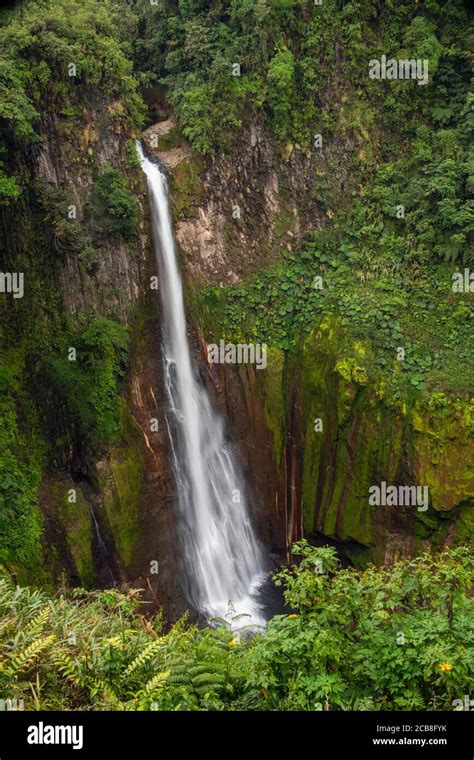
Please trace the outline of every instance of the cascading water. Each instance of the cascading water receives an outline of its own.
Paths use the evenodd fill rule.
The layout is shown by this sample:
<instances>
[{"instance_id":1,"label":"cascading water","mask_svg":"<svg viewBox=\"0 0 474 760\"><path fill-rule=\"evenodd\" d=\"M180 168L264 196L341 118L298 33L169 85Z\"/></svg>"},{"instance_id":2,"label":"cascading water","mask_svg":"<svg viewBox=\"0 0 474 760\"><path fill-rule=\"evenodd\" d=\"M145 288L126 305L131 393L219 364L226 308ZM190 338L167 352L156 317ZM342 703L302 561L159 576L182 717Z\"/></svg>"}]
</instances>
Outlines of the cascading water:
<instances>
[{"instance_id":1,"label":"cascading water","mask_svg":"<svg viewBox=\"0 0 474 760\"><path fill-rule=\"evenodd\" d=\"M241 475L233 454L225 439L222 421L212 409L206 391L197 381L193 371L186 332L186 323L182 287L177 262L167 196L167 182L159 167L144 155L141 145L136 144L141 164L148 181L155 252L160 278L160 291L163 313L163 335L165 382L170 408L170 433L177 486L187 591L190 602L206 616L225 616L231 604L237 614L246 613L252 615L252 622L262 623L260 608L254 595L264 578L263 554L252 527L245 498Z\"/></svg>"}]
</instances>

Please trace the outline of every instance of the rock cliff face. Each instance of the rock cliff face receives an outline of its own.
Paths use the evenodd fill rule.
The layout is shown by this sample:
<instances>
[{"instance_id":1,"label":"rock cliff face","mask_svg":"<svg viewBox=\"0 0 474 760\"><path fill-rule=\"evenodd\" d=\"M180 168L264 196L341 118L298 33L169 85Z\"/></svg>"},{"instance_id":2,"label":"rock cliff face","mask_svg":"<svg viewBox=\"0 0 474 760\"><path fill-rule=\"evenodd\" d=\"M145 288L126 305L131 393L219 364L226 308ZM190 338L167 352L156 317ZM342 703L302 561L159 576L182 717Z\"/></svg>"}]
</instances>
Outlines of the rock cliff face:
<instances>
[{"instance_id":1,"label":"rock cliff face","mask_svg":"<svg viewBox=\"0 0 474 760\"><path fill-rule=\"evenodd\" d=\"M467 402L446 400L440 407L391 407L380 390L362 373L337 361L338 322L329 316L319 323L296 355L270 348L266 371L247 367L209 366L206 361L206 323L193 306L193 291L203 283L231 284L274 262L285 252L298 250L306 232L322 227L332 208L351 190L345 146L335 144L307 155L291 144L282 148L256 124L244 132L235 157L219 157L206 162L192 153L170 120L147 129L143 137L148 150L168 171L174 218L189 308L191 345L194 359L218 409L225 413L253 498L254 519L266 544L284 559L292 542L303 535L338 541L354 562L389 562L429 544L435 546L467 536L472 529L468 509L472 505L473 471L464 465L464 451L472 433L473 409ZM149 599L175 618L186 607L179 579L179 549L174 522L175 484L170 470L160 343L159 302L148 278L156 272L151 248L146 188L140 169L132 159L134 134L121 117L121 103L98 103L73 121L44 114L41 146L25 160L36 193L61 192L76 208L77 220L100 254L93 262L81 259L70 245L53 253L54 233L44 240L49 217L35 212L36 195L25 204L17 228L6 218L3 229L12 229L5 241L13 255L11 270L25 271L35 285L20 309L27 310L26 325L51 320L44 294L49 293L50 307L74 327L86 313L110 318L130 328L130 361L120 400L120 432L116 441L93 452L71 449L45 467L38 494L43 520L44 567L51 578L64 574L67 581L91 586L127 582L146 589ZM92 203L96 173L104 165L120 168L139 206L139 235L132 241L98 232L99 221ZM381 481L428 483L431 506L424 514L411 508L398 511L368 505L368 487ZM17 573L32 579L35 569L16 566ZM315 431L315 418L323 419L322 431Z\"/></svg>"},{"instance_id":2,"label":"rock cliff face","mask_svg":"<svg viewBox=\"0 0 474 760\"><path fill-rule=\"evenodd\" d=\"M304 154L291 145L283 156L273 140L256 126L244 134L234 159L219 157L204 167L187 151L182 152L180 162L167 162L165 132L172 132L175 152L180 141L169 121L164 129L151 127L145 138L149 148L169 170L177 236L188 289L189 309L199 336L194 339L202 375L228 419L257 505L256 519L267 544L284 555L293 541L304 535L323 536L336 540L356 564L389 562L429 546L435 547L471 536L474 483L472 468L466 467L466 456L472 445L473 407L468 400L444 399L438 404L409 401L393 405L365 372L338 360L338 340L342 327L328 314L294 355L270 348L267 370L206 364L206 317L193 308L193 291L201 281L231 284L278 259L282 252L297 250L306 233L322 225L331 205L320 198L329 196L333 205L350 190L344 169L326 179L331 167L347 165L344 146L332 146L322 153ZM381 483L424 483L430 491L429 509L369 505L369 487ZM322 419L322 431L315 431L315 419Z\"/></svg>"},{"instance_id":3,"label":"rock cliff face","mask_svg":"<svg viewBox=\"0 0 474 760\"><path fill-rule=\"evenodd\" d=\"M347 146L331 143L327 148L304 152L291 143L282 146L258 124L243 129L235 150L229 155L221 155L205 163L193 154L181 139L172 121L168 120L146 130L144 137L149 153L168 168L175 212L176 237L185 258L187 275L194 282L232 284L278 260L282 252L291 252L299 249L303 235L322 226L327 215L332 213L327 199L334 204L349 190Z\"/></svg>"},{"instance_id":4,"label":"rock cliff face","mask_svg":"<svg viewBox=\"0 0 474 760\"><path fill-rule=\"evenodd\" d=\"M101 166L123 166L132 143L130 128L115 115L121 104L99 102L82 113L73 123L68 119L45 113L40 131L42 138L37 154L33 157L34 179L40 186L61 190L68 194L68 202L76 207L77 220L85 230L93 235L91 214L88 208L91 199L94 170ZM100 257L93 275L88 273L81 260L74 252L66 248L58 271L62 305L66 312L73 317L82 311L95 311L128 323L132 308L143 292L147 265L147 239L142 221L138 244L131 246L123 240L102 236L100 242ZM144 220L143 203L145 198L140 176L136 168L129 173L130 186L140 190L139 199Z\"/></svg>"},{"instance_id":5,"label":"rock cliff face","mask_svg":"<svg viewBox=\"0 0 474 760\"><path fill-rule=\"evenodd\" d=\"M20 579L32 582L40 576L47 582L55 583L60 576L67 582L90 586L129 583L145 588L149 600L165 607L173 618L180 614L184 605L179 580L178 553L173 516L174 485L168 463L168 445L162 377L159 302L156 291L150 288L150 278L156 271L151 247L146 186L133 151L135 137L118 102L98 103L70 119L45 112L38 131L42 140L30 154L16 158L28 176L30 186L15 224L5 211L3 234L11 271L25 271L25 299L5 317L18 326L20 353L25 353L30 375L35 376L41 357L31 355L29 342L36 323L43 336L66 327L74 332L88 316L105 317L129 329L129 364L119 401L120 431L114 442L93 451L70 440L60 453L44 459L36 497L40 506L42 529L42 557L23 562L13 561L10 566ZM128 190L137 201L139 210L138 234L132 239L105 233L93 204L95 179L104 167L112 168L127 178ZM96 255L92 262L82 259L69 237L64 242L62 232L71 217L83 240L87 239ZM57 417L60 429L66 412L61 405L46 408L35 399L40 421L38 434L46 438L52 417ZM62 208L63 218L56 216L57 209ZM27 370L22 381L28 386ZM32 433L24 426L25 437Z\"/></svg>"},{"instance_id":6,"label":"rock cliff face","mask_svg":"<svg viewBox=\"0 0 474 760\"><path fill-rule=\"evenodd\" d=\"M335 540L356 565L363 566L366 562L387 563L429 547L434 548L472 537L473 473L465 463L471 446L474 420L472 402L454 400L439 408L428 404L397 407L388 402L376 386L337 363L338 323L331 318L323 320L306 341L298 358L285 356L283 351L270 350L266 371L220 366L218 372L210 371L210 378L230 419L236 440L248 467L248 478L254 489L254 500L258 505L261 528L272 546L282 553L295 540L305 535L318 541L322 536ZM420 510L415 506L396 507L369 505L369 488L384 481L389 484L410 483L427 484L429 491L429 508ZM322 430L315 424L317 419L322 420Z\"/></svg>"}]
</instances>

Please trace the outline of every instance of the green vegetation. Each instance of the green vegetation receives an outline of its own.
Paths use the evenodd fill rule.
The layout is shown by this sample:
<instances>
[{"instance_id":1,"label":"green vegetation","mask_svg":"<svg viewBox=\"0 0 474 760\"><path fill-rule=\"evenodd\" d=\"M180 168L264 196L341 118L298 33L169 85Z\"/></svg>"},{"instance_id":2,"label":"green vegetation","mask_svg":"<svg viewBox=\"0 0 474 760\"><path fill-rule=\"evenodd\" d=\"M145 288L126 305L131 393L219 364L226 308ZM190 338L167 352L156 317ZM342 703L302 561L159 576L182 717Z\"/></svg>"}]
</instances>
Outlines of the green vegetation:
<instances>
[{"instance_id":1,"label":"green vegetation","mask_svg":"<svg viewBox=\"0 0 474 760\"><path fill-rule=\"evenodd\" d=\"M243 79L259 74L259 97L248 95L241 119L262 122L278 136L300 142L286 144L314 161L315 178L311 193L315 208L325 216L323 230L306 234L300 253L289 258L283 244L279 263L237 286L204 288L198 300L200 321L207 337L265 341L272 347L295 352L325 314L339 316L343 331L342 359L353 352L354 343L363 342L367 375L377 384L384 380L395 397L402 398L414 391L468 394L474 390L474 358L472 293L452 293L452 273L473 262L474 207L472 197L473 96L469 93L469 20L462 2L426 3L422 15L411 16L407 2L390 6L388 13L376 14L377 2L315 4L303 2L252 4L237 1L229 4L215 2L208 4L222 25L207 52L217 66L219 40L228 38L225 59L245 61ZM173 29L165 39L169 47L178 32L182 35L180 53L162 58L170 71L163 79L187 91L187 82L208 78L209 65L198 65L186 77L183 71L191 27L208 28L203 5L197 2L187 6L187 16L166 19ZM429 87L402 80L373 81L368 78L368 61L383 54L408 58L429 59ZM285 233L291 226L283 210L271 229L278 241L281 225ZM163 9L147 16L147 28L152 40L155 21ZM347 167L339 154L332 156L331 147L342 140ZM311 144L313 133L322 133L323 145L321 152ZM348 171L343 191L333 177ZM318 153L325 155L327 164L318 168ZM405 350L405 361L398 361L397 348ZM211 130L220 141L222 130ZM280 145L284 165L286 145ZM259 37L260 23L267 34Z\"/></svg>"},{"instance_id":2,"label":"green vegetation","mask_svg":"<svg viewBox=\"0 0 474 760\"><path fill-rule=\"evenodd\" d=\"M7 205L19 196L20 186L11 172L13 168L12 161L3 167L7 150L12 155L38 139L43 126L40 114L46 105L70 119L90 107L89 93L91 88L110 101L117 99L122 105L121 116L137 127L141 125L144 111L130 59L129 39L136 27L136 19L129 9L127 3L101 2L97 0L45 0L24 3L21 12L5 13L0 31L0 201Z\"/></svg>"},{"instance_id":3,"label":"green vegetation","mask_svg":"<svg viewBox=\"0 0 474 760\"><path fill-rule=\"evenodd\" d=\"M87 320L85 325L80 331L61 335L62 350L39 360L35 368L34 390L44 417L43 424L49 431L48 438L57 449L53 449L58 456L67 443L72 442L79 450L83 448L95 450L100 444L112 443L116 440L121 428L118 394L127 361L128 339L127 329L114 321L99 317L94 317ZM76 350L76 358L72 359L71 348Z\"/></svg>"},{"instance_id":4,"label":"green vegetation","mask_svg":"<svg viewBox=\"0 0 474 760\"><path fill-rule=\"evenodd\" d=\"M91 203L94 216L100 221L104 235L112 236L121 235L130 242L136 239L138 234L138 202L128 189L127 178L113 167L105 167L99 171L94 182Z\"/></svg>"},{"instance_id":5,"label":"green vegetation","mask_svg":"<svg viewBox=\"0 0 474 760\"><path fill-rule=\"evenodd\" d=\"M18 373L0 365L0 560L0 564L17 570L17 564L30 569L38 562L41 556L39 540L41 532L41 521L37 504L37 492L41 477L41 466L43 462L41 440L33 435L36 445L33 449L29 446L30 439L25 431L21 429L21 413L32 416L35 412L30 405L25 404L21 410L16 406L14 394L18 387Z\"/></svg>"},{"instance_id":6,"label":"green vegetation","mask_svg":"<svg viewBox=\"0 0 474 760\"><path fill-rule=\"evenodd\" d=\"M73 481L67 481L63 477L59 480L50 482L48 489L48 508L53 507L54 517L60 524L66 538L67 547L73 561L75 573L85 587L90 589L96 582L96 576L92 551L94 528L90 505L85 499L81 491ZM75 492L75 501L70 501L69 497L72 487Z\"/></svg>"},{"instance_id":7,"label":"green vegetation","mask_svg":"<svg viewBox=\"0 0 474 760\"><path fill-rule=\"evenodd\" d=\"M473 95L469 93L472 23L463 0L348 0L158 0L26 0L10 11L0 11L0 192L2 271L26 272L25 298L0 296L0 692L24 698L28 709L225 710L448 710L472 683L472 560L462 544L472 540L472 468L467 460L473 431L474 350L472 292L452 292L452 273L473 265ZM134 143L146 111L140 92L147 96L151 114L173 118L177 125L159 140L159 150L180 148L183 136L195 151L171 171L170 186L176 220L192 220L202 208L203 235L218 218L224 243L215 277L243 275L239 285L185 285L205 339L267 342L270 366L241 384L255 426L264 421L273 438L275 475L288 478L288 439L294 438L303 527L343 541L357 569L340 569L332 549L314 549L303 541L293 547L297 563L276 575L292 613L271 619L265 632L249 636L243 619L229 617L206 629L145 614L139 593L61 588L56 594L13 585L13 581L50 587L52 571L63 567L75 582L92 587L100 574L91 504L100 503L100 519L120 570L135 578L138 539L146 529L139 509L154 484L146 467L143 434L126 404L123 384L132 354L134 378L154 383L143 358L152 343L144 338L153 329L140 300L132 310L130 295L148 276L140 239L139 168ZM404 520L387 553L389 525L367 508L367 485L389 475L394 481L409 477L430 487L430 509ZM429 60L429 84L368 78L369 60L383 56ZM414 550L451 548L375 568L403 546L404 532ZM111 261L117 248L130 266L130 291L121 293ZM242 244L261 223L269 239L245 252ZM62 541L44 546L53 522ZM245 212L237 222L229 216L234 200ZM259 170L271 176L270 204ZM324 434L318 437L313 422L323 414ZM167 483L157 459L156 484ZM262 202L253 209L251 200L261 191ZM75 502L67 494L80 481ZM213 177L217 188L205 206Z\"/></svg>"},{"instance_id":8,"label":"green vegetation","mask_svg":"<svg viewBox=\"0 0 474 760\"><path fill-rule=\"evenodd\" d=\"M298 256L284 256L282 263L260 273L242 285L224 288L213 286L205 288L197 299L209 339L227 338L236 342L254 340L288 351L298 351L306 335L313 331L323 317L329 313L338 316L342 328L339 355L353 354L355 343L363 344L363 365L374 383L383 382L395 397L404 398L411 389L434 392L470 393L474 388L474 351L472 294L452 293L452 269L447 266L420 268L417 280L395 263L391 269L375 258L371 267L365 255L371 243L362 251L348 242L349 235L333 228L317 234ZM399 346L405 349L405 359L401 362L396 354Z\"/></svg>"},{"instance_id":9,"label":"green vegetation","mask_svg":"<svg viewBox=\"0 0 474 760\"><path fill-rule=\"evenodd\" d=\"M302 557L301 564L279 574L279 582L284 584L286 601L298 612L285 618L277 617L270 622L267 633L249 652L250 676L247 684L264 691L267 705L275 709L317 709L317 702L324 709L420 709L452 709L452 701L472 677L472 629L468 620L472 603L468 593L473 567L468 550L460 548L435 557L425 554L414 559L397 562L389 568L378 569L372 566L361 572L351 569L337 571L333 549L313 549L303 540L293 550Z\"/></svg>"},{"instance_id":10,"label":"green vegetation","mask_svg":"<svg viewBox=\"0 0 474 760\"><path fill-rule=\"evenodd\" d=\"M61 189L45 183L37 182L34 190L38 206L42 213L42 217L45 227L49 228L52 235L52 243L55 251L59 256L63 256L67 253L73 253L78 257L86 272L92 274L97 271L100 261L100 251L95 246L83 223L69 217L69 209L75 204L72 195L68 195Z\"/></svg>"},{"instance_id":11,"label":"green vegetation","mask_svg":"<svg viewBox=\"0 0 474 760\"><path fill-rule=\"evenodd\" d=\"M203 188L200 179L200 172L203 168L203 162L198 155L197 157L177 165L172 174L171 181L174 218L178 219L182 216L191 215L195 212L197 207L204 197Z\"/></svg>"},{"instance_id":12,"label":"green vegetation","mask_svg":"<svg viewBox=\"0 0 474 760\"><path fill-rule=\"evenodd\" d=\"M116 445L110 454L107 471L98 474L104 506L117 551L126 566L130 564L132 560L135 543L139 529L140 518L138 507L143 491L145 474L142 446L143 435L125 403L121 402L120 406L121 420L121 433L120 437L121 445Z\"/></svg>"},{"instance_id":13,"label":"green vegetation","mask_svg":"<svg viewBox=\"0 0 474 760\"><path fill-rule=\"evenodd\" d=\"M39 505L40 487L48 468L87 468L104 446L116 444L124 431L119 395L128 360L128 329L118 322L123 316L98 307L100 289L94 280L104 261L104 252L118 244L136 246L138 226L138 203L130 188L136 191L137 164L132 164L130 145L143 120L144 108L131 62L130 42L136 31L137 20L128 5L96 0L32 0L0 13L0 180L2 271L25 272L25 296L12 304L10 295L1 295L0 356L3 392L0 413L2 452L0 456L0 561L22 580L46 580L43 522ZM69 549L82 577L89 582L93 577L88 504L72 505L62 499L57 519L63 522L67 541L74 535L82 546ZM42 503L51 508L58 503L57 493L50 493ZM106 137L115 146L112 154L101 145ZM40 151L44 161L41 172L37 172ZM70 348L77 350L76 361L70 361ZM73 271L76 294L71 294Z\"/></svg>"},{"instance_id":14,"label":"green vegetation","mask_svg":"<svg viewBox=\"0 0 474 760\"><path fill-rule=\"evenodd\" d=\"M27 588L15 588L9 579L0 580L0 686L2 693L12 693L25 700L25 709L216 710L253 710L452 709L452 700L467 692L472 676L473 631L468 621L474 606L468 589L472 585L474 562L463 547L437 556L424 555L380 569L371 566L363 572L339 569L333 549L316 549L301 541L293 551L302 558L300 564L277 574L277 582L284 585L286 599L295 612L271 619L265 632L250 637L245 635L245 618L218 620L214 628L199 629L181 620L166 633L160 614L148 619L138 614L139 596L136 590L125 595L117 591L87 592L81 589L59 592L55 598Z\"/></svg>"},{"instance_id":15,"label":"green vegetation","mask_svg":"<svg viewBox=\"0 0 474 760\"><path fill-rule=\"evenodd\" d=\"M102 445L114 443L122 432L122 419L118 395L128 356L128 334L126 329L112 320L97 317L86 320L80 331L63 330L55 346L43 347L42 356L37 355L37 347L22 346L26 355L17 350L4 353L0 374L1 399L0 404L0 562L20 574L20 578L28 578L34 568L40 581L38 566L42 560L41 538L42 523L38 506L38 489L47 463L62 463L67 452L92 453ZM76 348L76 361L69 361L69 347Z\"/></svg>"},{"instance_id":16,"label":"green vegetation","mask_svg":"<svg viewBox=\"0 0 474 760\"><path fill-rule=\"evenodd\" d=\"M442 3L431 0L414 12L410 2L381 4L375 0L344 3L326 1L319 6L308 0L257 3L246 0L191 0L178 4L162 2L152 7L145 1L136 3L141 16L141 33L134 46L137 65L151 81L165 85L184 134L199 152L212 155L238 148L242 132L250 123L263 124L278 137L283 161L289 146L316 160L330 145L343 144L344 152L334 157L327 153L328 169L317 170L311 197L326 216L327 238L336 238L328 258L338 258L341 244L351 254L351 265L362 279L379 273L398 274L401 270L411 284L431 278L426 269L433 263L451 262L461 265L473 260L474 209L472 199L472 157L473 99L469 92L470 70L469 36L473 25L462 0ZM373 81L368 78L368 62L383 55L401 58L421 58L429 61L429 87L404 80ZM343 193L333 182L345 170L349 176ZM314 147L314 134L322 134L323 150ZM414 292L416 299L425 302L425 294ZM239 76L234 76L236 62L240 67ZM396 217L402 205L404 217Z\"/></svg>"}]
</instances>

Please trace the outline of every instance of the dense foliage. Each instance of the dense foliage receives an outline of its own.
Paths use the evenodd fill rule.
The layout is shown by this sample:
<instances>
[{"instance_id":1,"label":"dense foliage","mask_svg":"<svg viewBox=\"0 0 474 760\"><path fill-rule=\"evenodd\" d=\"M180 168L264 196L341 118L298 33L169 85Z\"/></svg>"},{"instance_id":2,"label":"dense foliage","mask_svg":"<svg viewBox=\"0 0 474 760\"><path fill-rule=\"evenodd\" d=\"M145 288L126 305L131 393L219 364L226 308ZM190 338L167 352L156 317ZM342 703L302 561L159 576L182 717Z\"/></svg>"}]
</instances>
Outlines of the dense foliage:
<instances>
[{"instance_id":1,"label":"dense foliage","mask_svg":"<svg viewBox=\"0 0 474 760\"><path fill-rule=\"evenodd\" d=\"M470 36L473 24L463 0L428 1L414 11L412 2L380 3L376 0L344 3L328 0L319 5L309 0L250 2L246 0L188 0L172 4L162 0L154 7L140 0L135 4L141 16L140 33L134 45L137 64L150 80L164 85L178 117L182 131L197 150L214 155L237 145L243 130L252 122L265 124L280 141L292 141L304 152L313 151L314 134L322 134L323 140L346 143L355 205L353 234L365 256L388 268L422 262L469 262L473 257L474 209L472 199L472 150L473 100L470 94ZM405 80L372 81L368 75L368 62L381 56L428 60L430 81L425 87ZM353 200L330 191L330 174L315 181L314 198L331 215L336 205L350 206ZM403 221L395 217L398 205L405 206ZM331 171L337 176L341 168L334 164Z\"/></svg>"},{"instance_id":2,"label":"dense foliage","mask_svg":"<svg viewBox=\"0 0 474 760\"><path fill-rule=\"evenodd\" d=\"M336 314L343 329L337 358L354 357L355 348L359 347L358 362L363 369L365 381L383 382L392 398L406 398L413 391L470 394L474 388L474 348L472 294L452 293L452 266L417 268L415 277L394 260L387 262L376 256L367 263L368 246L362 247L356 234L351 239L351 231L332 228L316 235L297 256L285 256L281 263L256 275L241 285L224 288L213 286L205 288L199 296L201 316L208 327L209 339L219 340L221 336L239 343L253 340L289 351L296 351L303 345L305 337L316 328L326 313ZM405 352L405 360L399 361L397 351L400 346Z\"/></svg>"},{"instance_id":3,"label":"dense foliage","mask_svg":"<svg viewBox=\"0 0 474 760\"><path fill-rule=\"evenodd\" d=\"M29 300L0 302L0 562L20 578L27 567L40 585L44 566L39 491L49 467L63 474L92 461L120 439L127 411L120 395L129 357L129 329L95 309L65 308L61 267L72 258L85 289L99 272L105 246L136 247L140 223L133 138L146 117L140 91L176 116L177 127L166 138L176 146L183 135L198 155L176 170L187 190L175 203L184 217L203 204L200 170L218 165L222 154L236 156L251 124L258 124L278 168L280 185L277 264L232 287L205 287L196 302L208 338L262 341L297 356L307 337L331 314L341 329L336 362L354 383L372 383L402 403L429 392L433 409L449 411L447 394L468 396L474 388L473 293L452 293L452 272L472 265L474 98L469 92L472 24L463 0L349 0L169 0L25 0L0 13L0 194L2 269L29 272ZM244 619L229 618L202 630L182 620L168 630L160 615L145 618L137 592L63 590L55 596L0 580L0 698L24 699L28 709L254 710L449 709L468 692L472 676L472 560L463 548L401 561L389 568L339 569L332 549L313 549L303 542L294 549L302 563L277 575L293 613L271 619L265 632L247 637ZM321 154L323 159L307 191L312 234L304 235L299 253L290 257L282 240L295 222L291 209L290 158L316 166ZM370 81L367 61L383 56L429 59L429 86L394 80ZM81 219L68 214L77 199L73 182L57 184L35 177L34 167L42 141L58 139L67 174L84 190ZM140 478L125 468L129 492L141 489L141 462L135 462ZM107 163L114 143L129 141L118 165ZM130 531L132 536L138 519L130 510ZM101 128L102 157L94 155ZM319 154L314 137L321 134L324 148ZM402 363L395 356L400 345L407 354Z\"/></svg>"},{"instance_id":4,"label":"dense foliage","mask_svg":"<svg viewBox=\"0 0 474 760\"><path fill-rule=\"evenodd\" d=\"M473 561L462 547L437 556L428 555L398 562L389 568L368 567L364 572L338 568L333 548L316 549L303 542L293 548L301 558L300 564L277 575L277 582L284 585L286 600L295 611L272 619L265 631L249 637L244 617L216 621L215 627L199 629L182 620L166 632L159 614L151 618L136 614L140 599L136 591L123 594L115 590L88 593L80 589L61 592L55 597L27 588L15 588L9 579L0 580L0 690L4 698L24 700L25 709L252 710L453 709L452 699L463 698L472 679L474 637L469 621L474 602L468 592L473 580Z\"/></svg>"},{"instance_id":5,"label":"dense foliage","mask_svg":"<svg viewBox=\"0 0 474 760\"><path fill-rule=\"evenodd\" d=\"M43 461L41 441L37 438L35 451L30 449L27 437L19 427L14 391L18 389L18 374L11 368L0 366L0 534L2 538L0 545L0 565L14 565L18 562L28 565L37 561L39 550L38 542L41 531L41 523L38 509L35 506L37 498L37 491L41 478L41 465ZM31 414L34 423L34 409L27 405L24 411Z\"/></svg>"},{"instance_id":6,"label":"dense foliage","mask_svg":"<svg viewBox=\"0 0 474 760\"><path fill-rule=\"evenodd\" d=\"M324 230L309 235L299 255L287 257L283 238L280 263L235 287L205 287L199 298L199 317L210 339L255 340L289 351L297 349L326 312L337 315L344 330L340 358L350 355L355 343L363 342L365 374L385 384L397 399L415 391L469 394L474 388L473 366L474 354L472 293L452 293L452 276L473 262L474 208L472 198L473 97L470 93L469 38L473 26L464 2L427 2L414 10L411 3L325 2L320 6L309 2L216 2L162 3L152 10L143 6L142 36L135 45L138 65L167 86L184 134L204 154L240 149L233 142L251 122L263 124L279 141L283 180L287 157L295 150L317 161L312 136L321 132L324 143L345 145L344 157L322 150L329 165L317 170L310 192L314 210L324 218ZM425 87L403 80L371 81L368 76L368 61L382 55L429 60L429 82ZM284 206L285 190L281 187L279 219L274 224L286 231L301 223ZM227 130L220 119L222 107L240 125ZM232 62L241 62L240 76L232 76ZM407 359L398 362L397 348L403 347ZM337 180L346 171L347 180Z\"/></svg>"},{"instance_id":7,"label":"dense foliage","mask_svg":"<svg viewBox=\"0 0 474 760\"><path fill-rule=\"evenodd\" d=\"M120 418L118 398L120 383L127 363L128 337L127 329L111 320L97 317L89 319L82 330L61 336L63 349L59 354L42 357L35 366L32 382L32 393L37 399L39 407L42 411L44 430L48 432L48 440L54 442L53 455L59 456L65 445L72 441L75 449L80 453L84 448L92 450L102 443L113 443L120 429ZM69 347L74 348L76 353L71 359Z\"/></svg>"},{"instance_id":8,"label":"dense foliage","mask_svg":"<svg viewBox=\"0 0 474 760\"><path fill-rule=\"evenodd\" d=\"M72 117L91 105L89 98L90 89L94 88L97 97L102 94L109 99L118 98L126 105L121 116L127 115L133 123L140 126L143 116L143 106L133 74L133 66L126 53L130 51L126 37L132 33L135 21L126 4L102 3L97 0L42 0L38 2L22 3L16 12L2 11L0 30L0 201L9 204L18 197L20 189L14 176L7 174L2 164L8 152L12 155L40 138L41 116L45 104L66 116Z\"/></svg>"},{"instance_id":9,"label":"dense foliage","mask_svg":"<svg viewBox=\"0 0 474 760\"><path fill-rule=\"evenodd\" d=\"M36 568L36 580L42 563L40 542L42 527L38 504L38 490L47 464L72 466L71 453L75 456L96 451L101 445L116 442L124 424L119 394L128 354L128 333L126 328L111 320L96 317L85 320L79 330L65 329L59 336L55 347L43 352L33 345L26 357L21 349L5 354L0 370L0 564L15 569ZM69 348L75 348L76 354L73 360Z\"/></svg>"},{"instance_id":10,"label":"dense foliage","mask_svg":"<svg viewBox=\"0 0 474 760\"><path fill-rule=\"evenodd\" d=\"M91 203L94 213L101 222L104 234L114 237L121 234L126 240L131 241L136 240L138 229L138 204L136 198L129 191L126 177L113 167L108 166L98 171L94 185Z\"/></svg>"},{"instance_id":11,"label":"dense foliage","mask_svg":"<svg viewBox=\"0 0 474 760\"><path fill-rule=\"evenodd\" d=\"M269 706L279 709L452 709L452 698L465 693L472 678L473 658L472 599L469 594L472 579L473 565L469 550L460 548L434 557L427 554L380 569L370 566L362 572L349 569L337 571L333 549L314 550L304 541L293 548L302 558L300 565L279 573L279 582L284 584L286 601L298 611L295 615L273 618L266 634L249 652L250 675L246 684L263 690Z\"/></svg>"},{"instance_id":12,"label":"dense foliage","mask_svg":"<svg viewBox=\"0 0 474 760\"><path fill-rule=\"evenodd\" d=\"M87 142L89 132L95 133L95 149L100 128L116 130L111 139L120 142L142 124L144 107L133 72L130 42L138 23L127 5L97 0L40 0L10 4L12 8L0 10L0 157L1 271L25 272L25 295L15 302L9 295L1 295L0 348L1 401L0 408L0 562L24 577L26 568L41 581L44 564L38 490L49 466L72 467L79 457L94 457L101 446L115 442L122 432L123 417L119 394L128 356L128 329L116 321L79 308L66 314L64 285L59 275L66 261L77 260L83 283L99 272L106 245L136 245L138 225L138 202L132 191L130 151L124 151L122 168L97 159ZM52 166L39 177L36 170L38 154L44 143ZM56 177L57 163L64 165L64 178ZM93 177L87 190L88 177L78 174L85 169ZM69 356L72 347L78 356Z\"/></svg>"}]
</instances>

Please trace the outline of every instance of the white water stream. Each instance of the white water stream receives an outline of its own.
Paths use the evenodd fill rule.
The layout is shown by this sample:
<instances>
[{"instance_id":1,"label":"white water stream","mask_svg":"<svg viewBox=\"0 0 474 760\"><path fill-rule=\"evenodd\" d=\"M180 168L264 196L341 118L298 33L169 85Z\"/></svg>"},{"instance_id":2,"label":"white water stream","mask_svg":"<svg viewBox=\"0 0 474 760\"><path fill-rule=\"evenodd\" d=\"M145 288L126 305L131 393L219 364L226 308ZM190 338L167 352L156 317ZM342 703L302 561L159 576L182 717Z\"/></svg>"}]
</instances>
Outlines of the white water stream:
<instances>
[{"instance_id":1,"label":"white water stream","mask_svg":"<svg viewBox=\"0 0 474 760\"><path fill-rule=\"evenodd\" d=\"M207 617L217 616L224 617L233 608L236 614L249 613L252 617L249 623L264 623L255 594L265 576L263 554L250 520L241 474L233 453L225 437L223 423L211 406L206 390L196 379L191 360L186 331L186 322L181 280L178 267L169 208L166 178L157 166L144 155L141 145L136 144L141 164L148 181L155 252L160 279L160 294L162 306L165 383L169 404L169 427L177 489L186 586L190 602Z\"/></svg>"}]
</instances>

